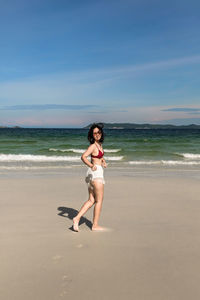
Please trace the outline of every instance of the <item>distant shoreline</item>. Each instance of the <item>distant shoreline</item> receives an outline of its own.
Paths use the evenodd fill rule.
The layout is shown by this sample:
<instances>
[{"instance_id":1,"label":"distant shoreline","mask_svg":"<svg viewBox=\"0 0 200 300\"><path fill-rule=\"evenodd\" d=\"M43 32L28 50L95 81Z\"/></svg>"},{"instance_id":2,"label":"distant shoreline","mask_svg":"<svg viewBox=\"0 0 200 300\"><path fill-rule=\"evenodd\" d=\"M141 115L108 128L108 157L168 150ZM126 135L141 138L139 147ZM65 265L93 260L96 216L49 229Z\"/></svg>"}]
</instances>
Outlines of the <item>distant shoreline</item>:
<instances>
[{"instance_id":1,"label":"distant shoreline","mask_svg":"<svg viewBox=\"0 0 200 300\"><path fill-rule=\"evenodd\" d=\"M104 125L104 129L143 129L200 129L200 125L193 124L187 125L180 125L162 124L164 125L158 124L150 124L146 123L144 124L128 123L100 123ZM88 129L93 124L90 124L85 127L84 128L84 129Z\"/></svg>"},{"instance_id":2,"label":"distant shoreline","mask_svg":"<svg viewBox=\"0 0 200 300\"><path fill-rule=\"evenodd\" d=\"M130 123L104 123L102 122L104 129L120 130L127 129L174 129L200 129L200 125L194 124L186 125L182 125L162 124L152 124L146 123L142 124ZM0 129L79 129L89 129L92 124L90 124L84 127L78 127L74 128L70 127L30 127L12 126L0 126Z\"/></svg>"},{"instance_id":3,"label":"distant shoreline","mask_svg":"<svg viewBox=\"0 0 200 300\"><path fill-rule=\"evenodd\" d=\"M2 128L8 128L6 129L13 128L11 129L16 128L23 128L19 126L0 126L0 130Z\"/></svg>"}]
</instances>

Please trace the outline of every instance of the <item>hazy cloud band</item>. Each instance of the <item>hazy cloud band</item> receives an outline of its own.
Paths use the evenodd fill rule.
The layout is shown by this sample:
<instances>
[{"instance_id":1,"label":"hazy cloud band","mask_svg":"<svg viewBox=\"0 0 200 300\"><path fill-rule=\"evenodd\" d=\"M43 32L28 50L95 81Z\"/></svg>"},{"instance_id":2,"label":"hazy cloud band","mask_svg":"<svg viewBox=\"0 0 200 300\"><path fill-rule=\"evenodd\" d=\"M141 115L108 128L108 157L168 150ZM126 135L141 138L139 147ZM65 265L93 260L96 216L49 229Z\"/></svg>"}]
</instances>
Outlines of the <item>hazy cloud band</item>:
<instances>
[{"instance_id":1,"label":"hazy cloud band","mask_svg":"<svg viewBox=\"0 0 200 300\"><path fill-rule=\"evenodd\" d=\"M3 110L58 110L56 109L63 110L82 110L94 108L98 108L100 106L96 105L66 105L50 104L46 104L44 105L19 105L9 106L5 106L1 108L0 109Z\"/></svg>"},{"instance_id":2,"label":"hazy cloud band","mask_svg":"<svg viewBox=\"0 0 200 300\"><path fill-rule=\"evenodd\" d=\"M200 108L171 108L167 109L163 109L162 111L166 111L179 112L191 112L189 113L196 112L200 112Z\"/></svg>"}]
</instances>

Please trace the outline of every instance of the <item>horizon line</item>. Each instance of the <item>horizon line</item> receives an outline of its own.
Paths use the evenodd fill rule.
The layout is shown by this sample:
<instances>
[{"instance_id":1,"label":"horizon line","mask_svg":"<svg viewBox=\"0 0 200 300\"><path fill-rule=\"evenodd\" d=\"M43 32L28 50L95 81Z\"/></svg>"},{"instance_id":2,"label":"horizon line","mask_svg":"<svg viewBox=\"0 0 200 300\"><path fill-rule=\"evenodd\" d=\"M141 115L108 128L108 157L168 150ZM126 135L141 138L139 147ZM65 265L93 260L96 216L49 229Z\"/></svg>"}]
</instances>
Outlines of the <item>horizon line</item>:
<instances>
[{"instance_id":1,"label":"horizon line","mask_svg":"<svg viewBox=\"0 0 200 300\"><path fill-rule=\"evenodd\" d=\"M87 128L90 124L94 124L92 123L91 123L87 125L82 127L36 127L38 126L34 127L25 126L13 125L8 126L6 125L0 125L0 129L10 128L11 129L87 129L86 126ZM108 123L98 122L96 123L101 123L105 125L107 124L112 125L112 124L123 125L145 125L162 126L160 127L166 126L181 127L198 126L200 127L200 124L191 123L191 124L184 125L167 124L149 123L128 123L130 122L124 123L119 123L113 122L115 123ZM125 129L127 128L123 128L121 129ZM107 128L106 128L104 129L109 129ZM118 129L117 127L116 129Z\"/></svg>"}]
</instances>

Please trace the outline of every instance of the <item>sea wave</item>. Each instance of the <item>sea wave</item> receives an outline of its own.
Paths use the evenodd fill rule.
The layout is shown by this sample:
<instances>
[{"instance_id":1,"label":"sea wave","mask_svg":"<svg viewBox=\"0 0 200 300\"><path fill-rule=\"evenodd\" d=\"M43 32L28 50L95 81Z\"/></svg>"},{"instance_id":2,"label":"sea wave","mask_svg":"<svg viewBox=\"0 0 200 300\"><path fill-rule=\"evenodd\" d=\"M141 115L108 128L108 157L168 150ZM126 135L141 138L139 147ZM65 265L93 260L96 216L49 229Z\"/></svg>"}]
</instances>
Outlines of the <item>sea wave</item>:
<instances>
[{"instance_id":1,"label":"sea wave","mask_svg":"<svg viewBox=\"0 0 200 300\"><path fill-rule=\"evenodd\" d=\"M14 162L23 161L42 162L60 162L64 161L75 162L80 161L80 156L53 156L39 155L21 154L0 154L0 162ZM104 158L107 160L112 161L118 161L123 159L123 156L109 156Z\"/></svg>"},{"instance_id":2,"label":"sea wave","mask_svg":"<svg viewBox=\"0 0 200 300\"><path fill-rule=\"evenodd\" d=\"M129 164L134 165L151 165L160 164L160 161L129 161Z\"/></svg>"},{"instance_id":3,"label":"sea wave","mask_svg":"<svg viewBox=\"0 0 200 300\"><path fill-rule=\"evenodd\" d=\"M180 155L185 158L194 160L195 159L200 159L200 154L186 153L178 153L176 154Z\"/></svg>"},{"instance_id":4,"label":"sea wave","mask_svg":"<svg viewBox=\"0 0 200 300\"><path fill-rule=\"evenodd\" d=\"M116 153L121 151L121 149L104 149L104 152L111 153Z\"/></svg>"},{"instance_id":5,"label":"sea wave","mask_svg":"<svg viewBox=\"0 0 200 300\"><path fill-rule=\"evenodd\" d=\"M171 160L167 161L162 161L161 160L162 164L167 165L200 165L200 161L174 161Z\"/></svg>"},{"instance_id":6,"label":"sea wave","mask_svg":"<svg viewBox=\"0 0 200 300\"><path fill-rule=\"evenodd\" d=\"M85 149L63 149L49 148L49 151L60 152L67 152L80 153L84 153L85 151Z\"/></svg>"},{"instance_id":7,"label":"sea wave","mask_svg":"<svg viewBox=\"0 0 200 300\"><path fill-rule=\"evenodd\" d=\"M20 154L0 154L0 162L8 162L27 161L43 162L47 162L66 161L71 161L73 162L80 161L80 157L78 156L54 156L38 155Z\"/></svg>"},{"instance_id":8,"label":"sea wave","mask_svg":"<svg viewBox=\"0 0 200 300\"><path fill-rule=\"evenodd\" d=\"M56 166L1 166L0 164L0 170L41 170L46 169L44 170L49 169L70 169L75 166L58 166L60 167Z\"/></svg>"},{"instance_id":9,"label":"sea wave","mask_svg":"<svg viewBox=\"0 0 200 300\"><path fill-rule=\"evenodd\" d=\"M118 161L123 159L125 157L121 156L107 156L106 155L105 160L114 161Z\"/></svg>"},{"instance_id":10,"label":"sea wave","mask_svg":"<svg viewBox=\"0 0 200 300\"><path fill-rule=\"evenodd\" d=\"M87 150L85 149L76 149L72 148L68 149L63 149L49 148L49 151L60 152L68 152L79 153L83 153ZM116 153L122 150L120 149L104 149L104 152L109 153Z\"/></svg>"},{"instance_id":11,"label":"sea wave","mask_svg":"<svg viewBox=\"0 0 200 300\"><path fill-rule=\"evenodd\" d=\"M166 160L161 160L159 161L129 161L129 164L134 165L170 165L168 166L173 165L200 165L200 161L182 161Z\"/></svg>"}]
</instances>

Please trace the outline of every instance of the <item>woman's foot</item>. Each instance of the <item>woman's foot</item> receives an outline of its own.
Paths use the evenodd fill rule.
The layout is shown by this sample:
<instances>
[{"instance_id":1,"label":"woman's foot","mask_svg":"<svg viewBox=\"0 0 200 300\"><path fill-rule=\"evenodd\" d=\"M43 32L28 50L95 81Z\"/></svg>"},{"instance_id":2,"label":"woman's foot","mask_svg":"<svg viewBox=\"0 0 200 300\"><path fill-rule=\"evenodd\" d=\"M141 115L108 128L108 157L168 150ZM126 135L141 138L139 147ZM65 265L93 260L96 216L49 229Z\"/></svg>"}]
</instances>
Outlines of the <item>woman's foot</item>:
<instances>
[{"instance_id":1,"label":"woman's foot","mask_svg":"<svg viewBox=\"0 0 200 300\"><path fill-rule=\"evenodd\" d=\"M92 227L92 231L105 231L105 228L97 225L95 226L94 224Z\"/></svg>"},{"instance_id":2,"label":"woman's foot","mask_svg":"<svg viewBox=\"0 0 200 300\"><path fill-rule=\"evenodd\" d=\"M79 221L76 217L74 218L73 219L73 230L77 232L79 232L79 226L78 228Z\"/></svg>"}]
</instances>

